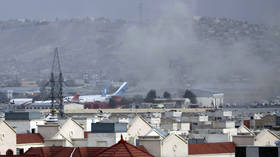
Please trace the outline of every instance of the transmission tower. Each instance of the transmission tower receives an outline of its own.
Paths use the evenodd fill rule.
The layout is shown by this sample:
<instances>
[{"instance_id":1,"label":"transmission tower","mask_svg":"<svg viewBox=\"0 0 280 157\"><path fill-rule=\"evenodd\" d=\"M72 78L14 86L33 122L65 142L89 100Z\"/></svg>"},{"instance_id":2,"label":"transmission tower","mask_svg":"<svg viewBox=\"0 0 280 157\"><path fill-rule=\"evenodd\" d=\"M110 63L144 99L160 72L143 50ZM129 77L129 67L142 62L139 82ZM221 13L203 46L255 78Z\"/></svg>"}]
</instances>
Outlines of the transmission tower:
<instances>
[{"instance_id":1,"label":"transmission tower","mask_svg":"<svg viewBox=\"0 0 280 157\"><path fill-rule=\"evenodd\" d=\"M61 68L60 59L58 51L58 48L55 48L54 52L54 56L53 60L51 73L50 80L51 92L50 96L52 105L52 112L51 110L52 116L55 116L56 114L55 104L55 100L58 100L59 106L59 114L62 118L64 115L64 111L63 113L64 108L63 103L63 83L64 81L62 72Z\"/></svg>"}]
</instances>

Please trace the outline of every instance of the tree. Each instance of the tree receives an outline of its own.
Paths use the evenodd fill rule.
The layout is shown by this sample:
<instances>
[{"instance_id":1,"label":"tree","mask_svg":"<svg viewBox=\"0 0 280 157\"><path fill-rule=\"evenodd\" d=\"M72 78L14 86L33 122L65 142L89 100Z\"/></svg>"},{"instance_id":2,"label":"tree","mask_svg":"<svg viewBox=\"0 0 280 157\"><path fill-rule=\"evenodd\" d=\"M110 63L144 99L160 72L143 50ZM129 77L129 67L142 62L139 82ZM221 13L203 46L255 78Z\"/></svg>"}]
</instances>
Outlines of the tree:
<instances>
[{"instance_id":1,"label":"tree","mask_svg":"<svg viewBox=\"0 0 280 157\"><path fill-rule=\"evenodd\" d=\"M150 90L147 94L145 99L143 100L146 102L148 102L153 103L155 98L156 98L156 90Z\"/></svg>"},{"instance_id":2,"label":"tree","mask_svg":"<svg viewBox=\"0 0 280 157\"><path fill-rule=\"evenodd\" d=\"M163 94L163 97L167 99L170 99L171 98L171 94L168 92L166 90Z\"/></svg>"},{"instance_id":3,"label":"tree","mask_svg":"<svg viewBox=\"0 0 280 157\"><path fill-rule=\"evenodd\" d=\"M197 102L196 95L191 91L187 89L186 89L185 93L183 97L186 98L190 99L190 100L192 104L196 104Z\"/></svg>"}]
</instances>

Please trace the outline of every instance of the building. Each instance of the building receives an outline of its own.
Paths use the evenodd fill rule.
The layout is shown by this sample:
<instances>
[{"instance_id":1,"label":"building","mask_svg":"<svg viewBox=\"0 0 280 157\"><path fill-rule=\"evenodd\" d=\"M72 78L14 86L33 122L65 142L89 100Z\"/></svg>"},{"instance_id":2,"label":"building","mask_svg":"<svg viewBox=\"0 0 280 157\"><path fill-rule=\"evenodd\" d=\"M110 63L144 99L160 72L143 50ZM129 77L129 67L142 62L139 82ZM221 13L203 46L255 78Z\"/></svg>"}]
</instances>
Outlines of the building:
<instances>
[{"instance_id":1,"label":"building","mask_svg":"<svg viewBox=\"0 0 280 157\"><path fill-rule=\"evenodd\" d=\"M4 121L0 121L0 150L0 154L15 154L16 152L16 133L15 129L12 128L8 123Z\"/></svg>"},{"instance_id":2,"label":"building","mask_svg":"<svg viewBox=\"0 0 280 157\"><path fill-rule=\"evenodd\" d=\"M26 133L22 134L17 134L16 137L16 150L17 154L22 154L28 150L29 148L34 147L44 147L44 140L42 136L40 134L36 133Z\"/></svg>"},{"instance_id":3,"label":"building","mask_svg":"<svg viewBox=\"0 0 280 157\"><path fill-rule=\"evenodd\" d=\"M273 132L267 129L262 130L259 134L256 135L254 143L255 146L276 146L276 142L280 140L280 137Z\"/></svg>"},{"instance_id":4,"label":"building","mask_svg":"<svg viewBox=\"0 0 280 157\"><path fill-rule=\"evenodd\" d=\"M235 157L279 157L280 155L280 147L272 146L237 146L235 149Z\"/></svg>"},{"instance_id":5,"label":"building","mask_svg":"<svg viewBox=\"0 0 280 157\"><path fill-rule=\"evenodd\" d=\"M198 104L203 107L211 107L218 108L223 105L224 101L224 93L216 91L207 90L203 89L191 89L192 92L196 95L197 103Z\"/></svg>"},{"instance_id":6,"label":"building","mask_svg":"<svg viewBox=\"0 0 280 157\"><path fill-rule=\"evenodd\" d=\"M233 142L223 142L219 143L212 143L194 144L190 144L188 145L189 153L189 157L212 157L210 156L217 157L234 157L235 155L235 146Z\"/></svg>"},{"instance_id":7,"label":"building","mask_svg":"<svg viewBox=\"0 0 280 157\"><path fill-rule=\"evenodd\" d=\"M5 113L5 119L7 123L11 126L15 128L17 133L36 133L38 132L38 128L37 125L41 125L45 123L45 122L41 117L41 116L40 112L7 112L9 113Z\"/></svg>"},{"instance_id":8,"label":"building","mask_svg":"<svg viewBox=\"0 0 280 157\"><path fill-rule=\"evenodd\" d=\"M132 145L127 142L121 137L120 141L119 141L115 144L109 147L64 147L60 146L38 147L33 147L31 148L20 157L62 157L66 156L77 157L113 157L111 156L118 157L140 157L138 156L145 157L155 157L147 151L143 146L136 146Z\"/></svg>"},{"instance_id":9,"label":"building","mask_svg":"<svg viewBox=\"0 0 280 157\"><path fill-rule=\"evenodd\" d=\"M92 126L91 133L88 134L88 146L101 147L107 147L116 143L121 140L121 137L125 138L123 139L128 139L127 130L127 124L125 123L92 123Z\"/></svg>"},{"instance_id":10,"label":"building","mask_svg":"<svg viewBox=\"0 0 280 157\"><path fill-rule=\"evenodd\" d=\"M38 125L38 133L44 138L44 142L45 146L54 146L52 145L59 146L74 146L75 144L75 142L80 142L84 141L84 128L78 123L72 119L70 118L69 118L65 120L58 121L58 123L54 122L47 122L43 125Z\"/></svg>"},{"instance_id":11,"label":"building","mask_svg":"<svg viewBox=\"0 0 280 157\"><path fill-rule=\"evenodd\" d=\"M144 146L148 151L156 157L184 157L188 155L188 144L186 140L185 140L181 137L175 134L171 134L163 138L162 138L158 136L143 136L139 137L139 144Z\"/></svg>"}]
</instances>

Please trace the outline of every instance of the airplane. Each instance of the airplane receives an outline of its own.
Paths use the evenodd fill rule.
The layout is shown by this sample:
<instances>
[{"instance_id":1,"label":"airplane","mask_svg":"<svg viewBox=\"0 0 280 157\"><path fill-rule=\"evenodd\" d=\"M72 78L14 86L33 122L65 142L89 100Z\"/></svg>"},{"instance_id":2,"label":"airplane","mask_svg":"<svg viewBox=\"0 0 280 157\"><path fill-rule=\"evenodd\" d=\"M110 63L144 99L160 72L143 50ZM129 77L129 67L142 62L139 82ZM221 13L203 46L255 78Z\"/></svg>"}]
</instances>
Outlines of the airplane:
<instances>
[{"instance_id":1,"label":"airplane","mask_svg":"<svg viewBox=\"0 0 280 157\"><path fill-rule=\"evenodd\" d=\"M10 104L17 105L23 105L27 104L32 103L33 99L27 98L14 98L16 99L11 99L10 102Z\"/></svg>"},{"instance_id":2,"label":"airplane","mask_svg":"<svg viewBox=\"0 0 280 157\"><path fill-rule=\"evenodd\" d=\"M124 82L119 88L117 91L111 94L107 94L107 88L104 88L104 90L101 95L89 95L81 96L78 94L77 94L74 96L65 97L64 100L64 102L76 102L80 103L95 102L105 102L109 101L110 98L114 96L121 96L125 91L127 86L127 82Z\"/></svg>"}]
</instances>

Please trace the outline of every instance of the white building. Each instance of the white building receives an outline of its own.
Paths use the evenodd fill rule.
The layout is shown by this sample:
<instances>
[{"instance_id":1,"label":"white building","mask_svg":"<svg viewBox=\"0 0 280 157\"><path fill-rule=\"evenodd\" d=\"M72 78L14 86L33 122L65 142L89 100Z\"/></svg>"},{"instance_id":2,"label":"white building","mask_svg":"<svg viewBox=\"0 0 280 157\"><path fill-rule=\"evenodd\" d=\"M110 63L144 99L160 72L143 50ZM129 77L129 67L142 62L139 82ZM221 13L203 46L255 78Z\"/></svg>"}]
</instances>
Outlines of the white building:
<instances>
[{"instance_id":1,"label":"white building","mask_svg":"<svg viewBox=\"0 0 280 157\"><path fill-rule=\"evenodd\" d=\"M224 93L216 91L197 89L191 89L192 92L196 95L197 103L203 107L211 107L218 108L223 105L224 101Z\"/></svg>"}]
</instances>

